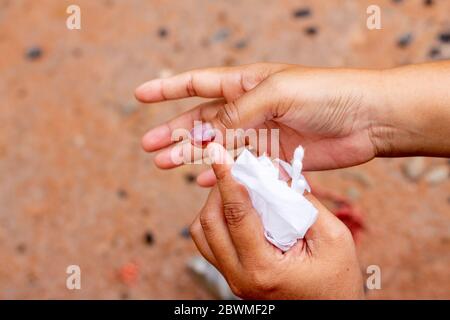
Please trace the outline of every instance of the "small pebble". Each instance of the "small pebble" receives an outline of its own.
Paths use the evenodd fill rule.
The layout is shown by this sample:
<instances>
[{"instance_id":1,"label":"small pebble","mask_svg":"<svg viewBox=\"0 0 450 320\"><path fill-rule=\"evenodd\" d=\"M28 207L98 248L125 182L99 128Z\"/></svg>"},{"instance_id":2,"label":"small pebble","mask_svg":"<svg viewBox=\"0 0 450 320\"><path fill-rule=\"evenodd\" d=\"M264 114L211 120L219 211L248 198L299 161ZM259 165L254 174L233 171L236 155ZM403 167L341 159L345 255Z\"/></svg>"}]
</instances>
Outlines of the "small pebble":
<instances>
[{"instance_id":1,"label":"small pebble","mask_svg":"<svg viewBox=\"0 0 450 320\"><path fill-rule=\"evenodd\" d=\"M243 39L235 43L234 47L237 49L242 49L246 48L248 44L246 40Z\"/></svg>"},{"instance_id":2,"label":"small pebble","mask_svg":"<svg viewBox=\"0 0 450 320\"><path fill-rule=\"evenodd\" d=\"M431 48L428 54L429 58L434 59L438 58L441 54L441 52L440 48L434 47L432 48Z\"/></svg>"},{"instance_id":3,"label":"small pebble","mask_svg":"<svg viewBox=\"0 0 450 320\"><path fill-rule=\"evenodd\" d=\"M212 41L215 42L219 42L223 41L228 38L231 32L230 31L228 28L223 28L219 30L212 36Z\"/></svg>"},{"instance_id":4,"label":"small pebble","mask_svg":"<svg viewBox=\"0 0 450 320\"><path fill-rule=\"evenodd\" d=\"M17 252L21 254L25 253L27 248L25 244L21 243L23 244L19 244L16 248Z\"/></svg>"},{"instance_id":5,"label":"small pebble","mask_svg":"<svg viewBox=\"0 0 450 320\"><path fill-rule=\"evenodd\" d=\"M190 238L190 232L188 227L184 227L181 231L180 234L182 237L187 239Z\"/></svg>"},{"instance_id":6,"label":"small pebble","mask_svg":"<svg viewBox=\"0 0 450 320\"><path fill-rule=\"evenodd\" d=\"M416 157L408 159L407 159L405 163L403 165L403 171L406 177L412 181L416 181L423 173L425 169L425 159L422 157Z\"/></svg>"},{"instance_id":7,"label":"small pebble","mask_svg":"<svg viewBox=\"0 0 450 320\"><path fill-rule=\"evenodd\" d=\"M293 12L293 17L296 18L303 18L311 16L311 10L308 8L299 8Z\"/></svg>"},{"instance_id":8,"label":"small pebble","mask_svg":"<svg viewBox=\"0 0 450 320\"><path fill-rule=\"evenodd\" d=\"M413 35L411 33L407 33L398 38L397 42L397 46L401 48L405 48L405 47L409 46L413 39Z\"/></svg>"},{"instance_id":9,"label":"small pebble","mask_svg":"<svg viewBox=\"0 0 450 320\"><path fill-rule=\"evenodd\" d=\"M158 29L158 36L161 38L166 38L168 35L168 30L166 28L162 27Z\"/></svg>"},{"instance_id":10,"label":"small pebble","mask_svg":"<svg viewBox=\"0 0 450 320\"><path fill-rule=\"evenodd\" d=\"M129 101L121 106L121 113L124 115L130 115L134 113L138 110L138 104L134 101Z\"/></svg>"},{"instance_id":11,"label":"small pebble","mask_svg":"<svg viewBox=\"0 0 450 320\"><path fill-rule=\"evenodd\" d=\"M447 180L450 174L450 170L448 166L444 165L440 165L430 170L425 176L425 181L426 181L430 184L437 184Z\"/></svg>"},{"instance_id":12,"label":"small pebble","mask_svg":"<svg viewBox=\"0 0 450 320\"><path fill-rule=\"evenodd\" d=\"M43 53L41 48L37 46L33 46L28 49L26 53L26 56L28 60L35 60L39 59L42 55Z\"/></svg>"},{"instance_id":13,"label":"small pebble","mask_svg":"<svg viewBox=\"0 0 450 320\"><path fill-rule=\"evenodd\" d=\"M196 176L192 173L187 173L184 177L186 182L190 184L194 183L196 179Z\"/></svg>"},{"instance_id":14,"label":"small pebble","mask_svg":"<svg viewBox=\"0 0 450 320\"><path fill-rule=\"evenodd\" d=\"M128 196L128 192L126 190L122 189L118 189L117 192L117 196L122 199L126 199Z\"/></svg>"},{"instance_id":15,"label":"small pebble","mask_svg":"<svg viewBox=\"0 0 450 320\"><path fill-rule=\"evenodd\" d=\"M151 231L147 231L144 236L144 240L146 244L150 246L154 244L154 237L152 232Z\"/></svg>"},{"instance_id":16,"label":"small pebble","mask_svg":"<svg viewBox=\"0 0 450 320\"><path fill-rule=\"evenodd\" d=\"M444 32L440 34L439 35L439 40L443 43L450 43L450 32Z\"/></svg>"},{"instance_id":17,"label":"small pebble","mask_svg":"<svg viewBox=\"0 0 450 320\"><path fill-rule=\"evenodd\" d=\"M304 30L306 35L311 36L313 36L317 34L318 33L318 29L316 27L310 26L312 27L308 27Z\"/></svg>"}]
</instances>

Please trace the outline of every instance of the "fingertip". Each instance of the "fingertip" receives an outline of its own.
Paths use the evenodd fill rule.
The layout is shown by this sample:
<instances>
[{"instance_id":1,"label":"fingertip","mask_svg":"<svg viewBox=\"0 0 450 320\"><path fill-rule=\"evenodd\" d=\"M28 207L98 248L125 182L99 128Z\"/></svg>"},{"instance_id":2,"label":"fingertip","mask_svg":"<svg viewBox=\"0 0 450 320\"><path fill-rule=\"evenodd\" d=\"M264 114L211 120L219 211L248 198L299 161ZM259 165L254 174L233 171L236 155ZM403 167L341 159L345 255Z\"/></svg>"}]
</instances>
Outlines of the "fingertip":
<instances>
[{"instance_id":1,"label":"fingertip","mask_svg":"<svg viewBox=\"0 0 450 320\"><path fill-rule=\"evenodd\" d=\"M184 163L183 162L183 157L181 151L181 149L176 146L174 146L174 147L162 150L162 151L155 156L154 161L155 164L158 168L163 169L171 169L179 166Z\"/></svg>"},{"instance_id":2,"label":"fingertip","mask_svg":"<svg viewBox=\"0 0 450 320\"><path fill-rule=\"evenodd\" d=\"M149 138L146 133L142 138L141 141L141 146L144 151L148 152L152 152L153 150L151 142L147 141L149 140Z\"/></svg>"},{"instance_id":3,"label":"fingertip","mask_svg":"<svg viewBox=\"0 0 450 320\"><path fill-rule=\"evenodd\" d=\"M138 87L135 91L135 95L136 99L142 102L157 102L163 100L164 100L162 94L162 86L161 79L155 79L144 83Z\"/></svg>"},{"instance_id":4,"label":"fingertip","mask_svg":"<svg viewBox=\"0 0 450 320\"><path fill-rule=\"evenodd\" d=\"M210 169L201 173L197 178L197 184L202 187L207 188L213 187L216 183L216 178L213 170Z\"/></svg>"},{"instance_id":5,"label":"fingertip","mask_svg":"<svg viewBox=\"0 0 450 320\"><path fill-rule=\"evenodd\" d=\"M141 143L143 149L148 152L152 152L160 149L168 145L172 142L171 139L171 133L170 128L166 125L160 125L148 131L142 138Z\"/></svg>"},{"instance_id":6,"label":"fingertip","mask_svg":"<svg viewBox=\"0 0 450 320\"><path fill-rule=\"evenodd\" d=\"M233 163L233 160L226 150L221 144L215 143L210 143L207 147L207 152L208 156L211 161L211 165L217 180L221 180L227 176L229 172L229 165Z\"/></svg>"}]
</instances>

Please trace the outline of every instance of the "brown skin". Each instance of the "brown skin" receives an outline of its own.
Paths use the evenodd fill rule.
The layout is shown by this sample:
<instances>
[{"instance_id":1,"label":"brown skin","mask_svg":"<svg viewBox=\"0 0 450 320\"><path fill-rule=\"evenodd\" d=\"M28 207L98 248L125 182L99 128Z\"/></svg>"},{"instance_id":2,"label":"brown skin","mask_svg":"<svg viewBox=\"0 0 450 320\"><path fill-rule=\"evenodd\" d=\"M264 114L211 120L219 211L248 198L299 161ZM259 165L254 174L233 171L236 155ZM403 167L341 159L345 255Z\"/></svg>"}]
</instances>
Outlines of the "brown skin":
<instances>
[{"instance_id":1,"label":"brown skin","mask_svg":"<svg viewBox=\"0 0 450 320\"><path fill-rule=\"evenodd\" d=\"M195 70L166 79L153 80L136 89L136 97L143 102L155 102L195 96L219 99L202 104L156 128L149 131L141 142L147 152L161 151L154 159L158 167L168 169L176 166L170 155L171 148L178 148L171 139L171 132L177 128L191 129L195 120L207 121L221 131L230 128L258 128L279 129L281 158L289 160L295 148L301 144L305 149L304 170L322 170L346 167L361 164L375 157L386 157L419 155L428 156L450 156L450 61L382 70L338 69L312 68L283 64L261 63L229 68L216 68ZM214 165L215 174L211 169L200 175L197 181L201 186L213 186L218 176L218 188L213 189L206 205L192 227L193 238L202 254L222 272L238 295L251 298L361 298L362 283L351 237L347 229L313 198L313 202L319 210L319 219L302 240L284 256L264 239L260 223L244 189L230 179L225 165ZM234 238L233 233L250 232L254 238ZM244 247L249 254L248 258L240 248ZM254 233L256 225L261 231ZM215 219L207 218L215 215Z\"/></svg>"},{"instance_id":2,"label":"brown skin","mask_svg":"<svg viewBox=\"0 0 450 320\"><path fill-rule=\"evenodd\" d=\"M248 299L363 299L363 287L361 274L355 251L354 243L350 232L345 225L323 206L311 195L306 196L319 211L318 218L302 240L298 241L289 251L284 254L265 239L260 218L252 206L247 192L244 187L234 180L230 171L232 160L222 161L228 155L221 145L213 143L208 146L208 153L214 149L212 158L214 162L212 166L217 179L217 186L213 188L204 207L191 226L191 235L197 247L204 257L222 273L237 296Z\"/></svg>"}]
</instances>

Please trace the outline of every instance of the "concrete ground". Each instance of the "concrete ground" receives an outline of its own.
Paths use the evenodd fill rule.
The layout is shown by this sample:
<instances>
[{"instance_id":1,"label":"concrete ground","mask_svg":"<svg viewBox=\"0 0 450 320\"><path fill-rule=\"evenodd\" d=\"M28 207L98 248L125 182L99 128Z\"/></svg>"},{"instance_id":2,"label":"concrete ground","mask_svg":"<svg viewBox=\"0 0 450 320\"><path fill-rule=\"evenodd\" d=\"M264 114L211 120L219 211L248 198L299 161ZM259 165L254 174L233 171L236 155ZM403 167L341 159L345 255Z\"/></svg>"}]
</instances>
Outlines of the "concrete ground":
<instances>
[{"instance_id":1,"label":"concrete ground","mask_svg":"<svg viewBox=\"0 0 450 320\"><path fill-rule=\"evenodd\" d=\"M426 6L424 1L329 0L325 1L264 0L230 1L48 0L0 0L0 298L123 299L203 299L213 297L186 269L186 260L197 252L193 243L182 234L204 202L207 192L191 182L202 167L188 166L171 171L161 171L154 167L151 156L140 150L140 138L147 129L194 105L199 99L171 102L148 106L138 104L133 97L133 89L145 80L198 67L241 64L258 61L276 61L319 66L341 66L380 68L450 57L450 45L441 43L436 35L450 29L450 1L437 0ZM352 198L363 212L367 228L358 246L363 273L371 264L380 265L382 273L382 290L368 291L368 298L450 298L450 182L448 176L434 183L427 182L426 174L437 168L448 170L449 165L446 159L427 159L416 180L409 178L401 169L413 159L378 159L367 164L349 169L310 174L312 182ZM66 29L66 7L73 2L82 8L82 30ZM366 29L366 7L377 3L382 9L382 30ZM82 271L82 290L66 289L66 266L78 264ZM295 17L295 12L304 8L311 9L308 17Z\"/></svg>"}]
</instances>

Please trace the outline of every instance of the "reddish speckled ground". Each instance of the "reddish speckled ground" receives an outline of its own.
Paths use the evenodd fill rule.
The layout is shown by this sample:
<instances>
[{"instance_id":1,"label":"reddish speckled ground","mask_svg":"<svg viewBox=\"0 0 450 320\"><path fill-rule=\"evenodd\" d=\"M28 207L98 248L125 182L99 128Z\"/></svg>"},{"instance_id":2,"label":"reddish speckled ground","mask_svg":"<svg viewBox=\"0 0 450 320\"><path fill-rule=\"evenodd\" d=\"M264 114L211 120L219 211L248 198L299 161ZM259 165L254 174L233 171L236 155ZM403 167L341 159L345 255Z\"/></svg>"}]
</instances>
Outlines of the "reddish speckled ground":
<instances>
[{"instance_id":1,"label":"reddish speckled ground","mask_svg":"<svg viewBox=\"0 0 450 320\"><path fill-rule=\"evenodd\" d=\"M428 60L429 49L437 44L436 33L449 26L450 2L441 0L428 9L418 0L395 4L390 1L257 1L161 1L77 0L82 10L82 31L70 31L65 28L66 7L75 1L41 0L0 0L0 298L140 298L207 298L211 296L186 272L185 261L197 251L191 241L180 236L181 229L189 224L204 201L207 192L186 181L185 174L197 174L201 168L190 166L166 172L155 169L149 156L140 150L140 138L145 130L194 104L197 100L142 106L134 102L132 94L136 85L169 69L175 72L197 67L239 64L264 60L327 66L383 67ZM448 271L450 264L450 180L431 187L422 180L416 183L405 178L400 169L404 159L380 159L359 167L338 171L311 174L311 179L325 187L358 196L356 202L364 212L367 228L359 247L362 269L371 264L380 265L382 272L382 290L369 292L369 298L450 298ZM365 28L366 6L375 3L382 5L383 30L370 31ZM82 291L70 291L65 288L65 267L76 263L82 268ZM118 269L130 262L137 263L139 273L135 284L125 286L117 276ZM26 49L36 44L43 49L43 56L34 62L24 59ZM292 10L309 5L314 13L307 19L292 19ZM408 32L414 33L410 47L402 49L396 47L397 38ZM151 247L144 243L144 233L152 230L155 241ZM318 34L312 37L303 34L307 26L318 26ZM221 41L213 36L224 27L230 35ZM168 29L165 40L157 37L160 26ZM442 159L429 159L428 166L447 162ZM441 46L443 56L450 57L450 46ZM247 47L237 48L236 43L247 40Z\"/></svg>"}]
</instances>

